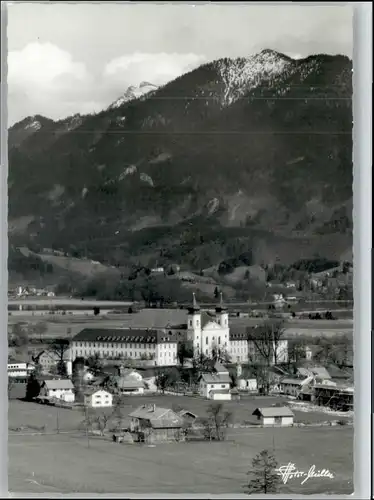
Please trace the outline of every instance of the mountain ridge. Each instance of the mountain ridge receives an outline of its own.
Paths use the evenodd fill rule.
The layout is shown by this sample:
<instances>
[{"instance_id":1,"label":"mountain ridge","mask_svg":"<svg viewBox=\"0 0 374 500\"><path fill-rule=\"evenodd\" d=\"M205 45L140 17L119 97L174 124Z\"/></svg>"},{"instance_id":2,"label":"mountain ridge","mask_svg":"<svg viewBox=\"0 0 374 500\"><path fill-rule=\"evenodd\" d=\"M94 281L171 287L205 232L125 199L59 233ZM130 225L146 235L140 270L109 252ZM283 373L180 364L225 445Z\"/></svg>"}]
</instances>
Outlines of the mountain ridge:
<instances>
[{"instance_id":1,"label":"mountain ridge","mask_svg":"<svg viewBox=\"0 0 374 500\"><path fill-rule=\"evenodd\" d=\"M9 182L10 216L12 220L31 215L34 219L25 233L15 236L46 246L86 252L99 260L122 252L123 258L137 258L146 251L159 260L162 253L171 255L164 260L178 258L176 250L183 242L189 225L204 239L182 257L191 262L199 252L205 255L213 240L209 241L210 226L229 234L222 245L228 246L232 238L251 246L256 229L291 241L296 256L299 234L312 239L347 237L342 253L351 245L352 154L351 61L345 56L316 55L296 60L268 49L253 56L233 60L225 58L205 64L138 98L132 98L93 115L75 115L75 129L68 129L73 117L51 123L48 118L35 117L43 125L32 132L16 123L9 131ZM139 246L134 235L144 232L143 241ZM328 245L323 243L317 252L326 253Z\"/></svg>"}]
</instances>

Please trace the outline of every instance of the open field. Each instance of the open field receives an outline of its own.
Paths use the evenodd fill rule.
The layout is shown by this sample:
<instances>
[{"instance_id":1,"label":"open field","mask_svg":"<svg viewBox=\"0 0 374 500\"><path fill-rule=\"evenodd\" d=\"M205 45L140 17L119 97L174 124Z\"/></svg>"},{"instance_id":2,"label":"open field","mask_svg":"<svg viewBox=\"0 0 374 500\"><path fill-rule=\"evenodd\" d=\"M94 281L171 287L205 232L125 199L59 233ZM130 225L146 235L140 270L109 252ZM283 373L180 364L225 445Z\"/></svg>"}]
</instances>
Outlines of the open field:
<instances>
[{"instance_id":1,"label":"open field","mask_svg":"<svg viewBox=\"0 0 374 500\"><path fill-rule=\"evenodd\" d=\"M25 312L22 316L12 315L8 317L8 324L23 322L34 324L41 322L46 323L47 330L43 337L53 337L66 336L68 328L70 332L67 336L73 336L85 328L105 328L112 329L128 327L135 325L139 326L140 321L137 314L101 314L95 317L91 311L86 314L62 315L56 315L52 316L48 314L42 316L33 314L29 312ZM306 320L293 319L286 322L286 336L302 335L307 336L318 336L327 335L331 336L349 334L353 333L353 320L349 319L341 319L333 321L323 320ZM263 320L259 318L230 318L230 327L233 328L237 327L242 328L261 324ZM151 327L152 325L144 324L144 326Z\"/></svg>"},{"instance_id":2,"label":"open field","mask_svg":"<svg viewBox=\"0 0 374 500\"><path fill-rule=\"evenodd\" d=\"M280 493L287 494L349 494L353 492L353 428L334 428L249 429L230 431L225 442L194 442L179 444L161 444L154 447L138 445L120 445L98 438L92 438L88 441L84 436L63 434L56 435L32 436L13 435L8 438L8 464L9 491L20 494L24 492L41 493L89 493L178 494L223 494L244 493L243 489L253 457L263 449L269 449L273 451L280 466L293 462L299 471L308 471L313 464L318 469L327 468L334 474L333 478L313 478L301 485L301 479L291 479L281 487Z\"/></svg>"},{"instance_id":3,"label":"open field","mask_svg":"<svg viewBox=\"0 0 374 500\"><path fill-rule=\"evenodd\" d=\"M8 426L9 430L27 426L40 428L45 426L46 432L55 432L58 426L60 431L76 431L83 419L82 411L60 408L16 400L11 400L9 404L8 415ZM204 417L211 401L196 397L169 395L146 395L142 396L126 396L122 405L124 418L141 404L154 404L159 407L174 408L179 407L191 411L200 417ZM239 401L233 401L223 402L225 410L232 412L232 420L233 424L254 423L256 419L251 415L257 407L265 407L277 403L290 401L288 399L278 396L271 397L253 396L245 396ZM330 412L322 408L317 411L295 411L295 422L310 423L315 423L340 419L345 420L352 420L352 416ZM109 409L104 411L110 412L113 410Z\"/></svg>"}]
</instances>

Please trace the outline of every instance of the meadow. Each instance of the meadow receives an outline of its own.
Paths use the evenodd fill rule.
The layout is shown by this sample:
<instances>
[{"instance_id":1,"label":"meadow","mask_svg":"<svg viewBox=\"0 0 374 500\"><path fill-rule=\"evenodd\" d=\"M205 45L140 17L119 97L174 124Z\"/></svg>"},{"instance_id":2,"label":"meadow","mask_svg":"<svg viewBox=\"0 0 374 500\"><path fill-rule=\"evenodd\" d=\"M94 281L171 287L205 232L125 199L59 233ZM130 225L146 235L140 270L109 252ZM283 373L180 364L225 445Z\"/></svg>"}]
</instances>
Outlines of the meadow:
<instances>
[{"instance_id":1,"label":"meadow","mask_svg":"<svg viewBox=\"0 0 374 500\"><path fill-rule=\"evenodd\" d=\"M302 485L300 479L290 479L286 484L281 486L280 493L289 494L349 494L353 492L353 431L352 427L305 428L230 430L225 442L194 442L175 444L161 444L153 447L142 445L122 445L98 438L87 439L82 435L65 434L53 435L10 435L8 442L9 461L8 470L9 491L19 495L25 492L37 493L85 493L97 494L104 493L155 494L225 494L244 493L243 487L247 478L246 474L255 455L264 449L268 449L274 453L279 466L293 462L298 470L307 471L314 465L318 469L327 468L333 473L333 478L312 478Z\"/></svg>"}]
</instances>

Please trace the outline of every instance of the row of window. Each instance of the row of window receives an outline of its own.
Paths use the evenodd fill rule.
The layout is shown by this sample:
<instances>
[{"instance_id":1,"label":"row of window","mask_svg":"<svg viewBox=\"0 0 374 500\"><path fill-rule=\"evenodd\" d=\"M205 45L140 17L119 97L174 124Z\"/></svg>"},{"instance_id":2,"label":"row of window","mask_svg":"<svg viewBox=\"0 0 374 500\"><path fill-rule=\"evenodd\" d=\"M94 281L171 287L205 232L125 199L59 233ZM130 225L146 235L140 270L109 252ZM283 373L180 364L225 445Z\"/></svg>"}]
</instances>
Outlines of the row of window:
<instances>
[{"instance_id":1,"label":"row of window","mask_svg":"<svg viewBox=\"0 0 374 500\"><path fill-rule=\"evenodd\" d=\"M131 348L138 349L156 349L156 344L140 344L124 343L118 344L110 343L112 344L105 343L83 342L76 342L76 347L83 347L104 348L108 348L108 347L113 349L115 348L126 349L128 348L133 349Z\"/></svg>"}]
</instances>

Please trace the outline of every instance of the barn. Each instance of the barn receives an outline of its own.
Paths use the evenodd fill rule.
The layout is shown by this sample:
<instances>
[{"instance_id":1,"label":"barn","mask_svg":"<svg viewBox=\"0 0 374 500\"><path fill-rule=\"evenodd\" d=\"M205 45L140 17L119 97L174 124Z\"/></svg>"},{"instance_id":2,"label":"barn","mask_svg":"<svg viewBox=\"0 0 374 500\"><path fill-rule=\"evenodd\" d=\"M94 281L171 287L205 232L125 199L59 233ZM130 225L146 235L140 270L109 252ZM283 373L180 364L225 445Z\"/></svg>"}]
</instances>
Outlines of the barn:
<instances>
[{"instance_id":1,"label":"barn","mask_svg":"<svg viewBox=\"0 0 374 500\"><path fill-rule=\"evenodd\" d=\"M257 416L258 424L266 426L289 426L293 425L294 419L294 413L287 407L270 407L266 408L258 408L254 411L252 415Z\"/></svg>"}]
</instances>

